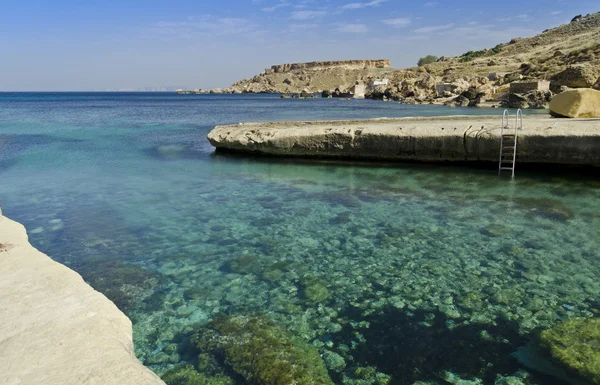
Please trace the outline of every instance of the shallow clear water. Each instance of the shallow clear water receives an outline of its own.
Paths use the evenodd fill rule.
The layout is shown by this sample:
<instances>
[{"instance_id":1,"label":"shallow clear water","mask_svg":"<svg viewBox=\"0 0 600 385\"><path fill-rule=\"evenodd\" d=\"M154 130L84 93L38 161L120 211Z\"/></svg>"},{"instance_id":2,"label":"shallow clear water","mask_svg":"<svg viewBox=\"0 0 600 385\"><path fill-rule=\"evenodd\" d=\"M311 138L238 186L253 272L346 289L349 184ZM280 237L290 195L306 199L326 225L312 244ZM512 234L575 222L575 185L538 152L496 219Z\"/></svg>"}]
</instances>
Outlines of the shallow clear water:
<instances>
[{"instance_id":1,"label":"shallow clear water","mask_svg":"<svg viewBox=\"0 0 600 385\"><path fill-rule=\"evenodd\" d=\"M168 94L0 94L0 202L6 215L26 225L34 246L77 271L93 286L104 293L133 319L137 355L158 374L193 357L186 354L186 340L192 330L221 314L251 314L260 312L319 349L335 383L372 384L376 379L359 377L357 368L375 366L377 372L392 376L392 384L410 384L419 380L482 379L493 384L499 376L527 369L511 355L539 332L569 317L597 317L600 309L600 183L595 175L519 172L515 181L499 178L493 170L420 165L269 159L214 154L205 136L214 125L253 121L337 119L459 114L498 114L499 110L457 109L365 101L323 100L282 100L274 96L180 96ZM553 379L531 372L537 384L551 384Z\"/></svg>"}]
</instances>

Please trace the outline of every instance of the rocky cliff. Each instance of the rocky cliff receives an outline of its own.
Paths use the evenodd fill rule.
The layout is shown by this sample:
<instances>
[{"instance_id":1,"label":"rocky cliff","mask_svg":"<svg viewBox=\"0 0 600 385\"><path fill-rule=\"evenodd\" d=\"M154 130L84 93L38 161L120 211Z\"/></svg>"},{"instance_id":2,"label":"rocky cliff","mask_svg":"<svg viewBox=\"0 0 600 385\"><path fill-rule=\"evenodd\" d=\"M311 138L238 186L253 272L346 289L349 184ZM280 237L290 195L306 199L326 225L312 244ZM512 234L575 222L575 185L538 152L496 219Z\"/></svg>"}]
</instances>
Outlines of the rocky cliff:
<instances>
[{"instance_id":1,"label":"rocky cliff","mask_svg":"<svg viewBox=\"0 0 600 385\"><path fill-rule=\"evenodd\" d=\"M276 65L249 79L243 79L222 92L245 93L258 93L262 92L275 93L298 93L304 91L313 93L339 88L345 90L350 88L358 82L364 82L370 79L380 77L391 71L389 60L350 60L346 61L330 61Z\"/></svg>"},{"instance_id":2,"label":"rocky cliff","mask_svg":"<svg viewBox=\"0 0 600 385\"><path fill-rule=\"evenodd\" d=\"M320 62L298 63L275 65L265 71L266 74L289 72L297 70L313 70L313 71L334 69L357 70L384 68L390 68L391 64L389 60L347 60L345 61L324 61Z\"/></svg>"},{"instance_id":3,"label":"rocky cliff","mask_svg":"<svg viewBox=\"0 0 600 385\"><path fill-rule=\"evenodd\" d=\"M475 106L483 103L508 105L512 107L524 107L541 108L546 107L553 94L561 92L568 88L591 87L600 88L600 12L584 16L577 16L570 23L548 30L537 36L525 38L517 38L489 49L470 51L456 57L442 57L436 62L422 66L397 70L390 68L388 60L373 60L338 62L320 62L277 65L254 77L237 82L222 92L245 93L268 92L276 93L317 92L339 90L342 96L357 83L367 84L378 79L388 79L388 84L371 88L366 96L376 99L397 100L407 103L437 103L458 106ZM516 96L511 97L510 83L532 80L551 80L550 86L531 89L523 94L513 92Z\"/></svg>"}]
</instances>

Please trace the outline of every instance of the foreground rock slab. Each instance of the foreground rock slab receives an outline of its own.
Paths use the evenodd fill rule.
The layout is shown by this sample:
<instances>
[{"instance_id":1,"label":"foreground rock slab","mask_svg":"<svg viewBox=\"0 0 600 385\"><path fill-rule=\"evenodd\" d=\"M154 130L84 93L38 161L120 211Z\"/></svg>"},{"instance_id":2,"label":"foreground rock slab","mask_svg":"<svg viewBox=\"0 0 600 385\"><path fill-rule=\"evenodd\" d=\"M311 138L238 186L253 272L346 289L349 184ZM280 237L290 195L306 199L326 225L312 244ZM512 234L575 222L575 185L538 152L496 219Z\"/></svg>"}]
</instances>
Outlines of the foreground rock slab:
<instances>
[{"instance_id":1,"label":"foreground rock slab","mask_svg":"<svg viewBox=\"0 0 600 385\"><path fill-rule=\"evenodd\" d=\"M138 361L134 354L131 322L111 301L85 283L79 274L54 261L31 246L23 226L3 216L0 211L0 321L0 385L36 384L53 385L84 385L88 384L113 385L165 385L160 379Z\"/></svg>"},{"instance_id":2,"label":"foreground rock slab","mask_svg":"<svg viewBox=\"0 0 600 385\"><path fill-rule=\"evenodd\" d=\"M585 88L583 89L575 89L566 91L554 97L550 104L550 110L553 116L575 118L600 118L600 92L592 89Z\"/></svg>"},{"instance_id":3,"label":"foreground rock slab","mask_svg":"<svg viewBox=\"0 0 600 385\"><path fill-rule=\"evenodd\" d=\"M454 116L452 117L384 119L358 121L337 121L258 123L218 126L207 135L212 145L218 149L284 156L322 157L388 160L409 160L433 162L482 162L487 161L498 162L501 117L480 117ZM600 165L600 120L554 119L542 114L542 117L526 116L524 122L524 130L519 131L518 162L582 165Z\"/></svg>"}]
</instances>

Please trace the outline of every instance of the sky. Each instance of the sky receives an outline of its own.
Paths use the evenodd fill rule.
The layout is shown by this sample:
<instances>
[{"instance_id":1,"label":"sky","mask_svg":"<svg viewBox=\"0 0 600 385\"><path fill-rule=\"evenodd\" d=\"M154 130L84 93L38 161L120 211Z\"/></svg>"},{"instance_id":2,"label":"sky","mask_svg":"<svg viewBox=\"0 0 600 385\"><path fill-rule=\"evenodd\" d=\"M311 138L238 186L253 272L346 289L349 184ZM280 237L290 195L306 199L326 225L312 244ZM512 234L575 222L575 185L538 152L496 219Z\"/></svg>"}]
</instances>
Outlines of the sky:
<instances>
[{"instance_id":1,"label":"sky","mask_svg":"<svg viewBox=\"0 0 600 385\"><path fill-rule=\"evenodd\" d=\"M413 66L421 56L432 54L438 56L458 55L470 50L488 48L516 37L531 36L569 21L576 15L600 11L600 0L505 0L501 2L482 0L229 0L102 0L0 0L0 91L89 91L227 87L237 80L255 75L274 64L327 60L366 59L390 59L394 68Z\"/></svg>"}]
</instances>

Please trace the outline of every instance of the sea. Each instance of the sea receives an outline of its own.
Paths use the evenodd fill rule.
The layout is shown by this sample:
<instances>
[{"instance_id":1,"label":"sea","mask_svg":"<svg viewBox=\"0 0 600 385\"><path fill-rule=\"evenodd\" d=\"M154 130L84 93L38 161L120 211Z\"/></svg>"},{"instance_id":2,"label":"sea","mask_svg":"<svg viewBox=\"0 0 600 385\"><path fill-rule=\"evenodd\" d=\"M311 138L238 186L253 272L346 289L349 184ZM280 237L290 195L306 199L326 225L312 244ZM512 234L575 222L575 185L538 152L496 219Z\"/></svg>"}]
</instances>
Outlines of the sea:
<instances>
[{"instance_id":1,"label":"sea","mask_svg":"<svg viewBox=\"0 0 600 385\"><path fill-rule=\"evenodd\" d=\"M76 271L93 287L107 296L132 320L136 356L159 376L185 365L202 374L206 368L193 341L225 317L258 317L307 349L317 350L333 384L362 385L411 384L561 384L561 369L547 362L539 342L540 333L570 319L600 317L600 178L591 170L517 169L515 180L498 176L495 167L469 167L461 165L269 158L216 152L205 137L214 126L244 122L457 115L497 115L500 126L501 110L458 108L362 100L322 99L290 100L274 95L178 95L170 93L0 93L0 202L3 214L25 225L33 246ZM212 358L224 373L236 372L236 367L221 351ZM230 383L254 383L238 371Z\"/></svg>"}]
</instances>

